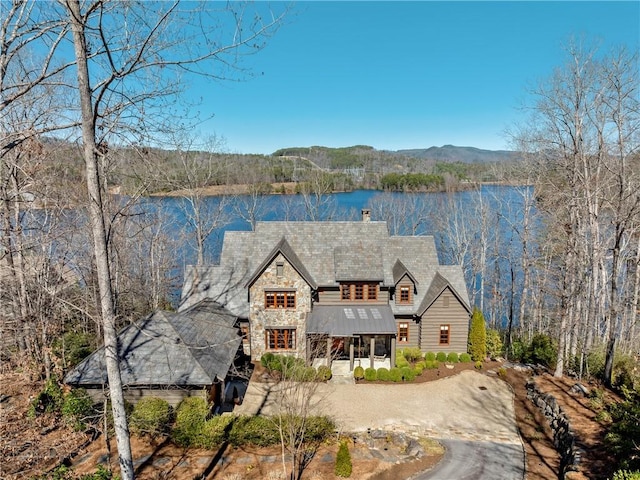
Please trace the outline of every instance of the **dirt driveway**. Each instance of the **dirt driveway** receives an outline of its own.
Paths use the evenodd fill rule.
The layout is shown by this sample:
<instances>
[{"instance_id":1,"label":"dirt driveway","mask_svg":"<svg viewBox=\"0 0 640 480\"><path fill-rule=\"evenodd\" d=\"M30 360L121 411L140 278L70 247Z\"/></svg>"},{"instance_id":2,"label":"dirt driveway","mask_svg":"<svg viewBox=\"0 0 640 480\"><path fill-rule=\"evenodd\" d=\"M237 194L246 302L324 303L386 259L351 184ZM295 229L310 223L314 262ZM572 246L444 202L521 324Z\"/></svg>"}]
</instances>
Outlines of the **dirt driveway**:
<instances>
[{"instance_id":1,"label":"dirt driveway","mask_svg":"<svg viewBox=\"0 0 640 480\"><path fill-rule=\"evenodd\" d=\"M415 433L430 437L513 443L521 444L516 426L512 393L509 386L499 379L472 371L464 371L455 376L432 382L416 384L366 384L350 385L330 383L319 385L316 395L318 400L316 408L317 413L330 415L340 428L347 432L365 431L369 429L381 429ZM239 414L260 414L268 415L275 412L274 395L266 392L270 388L278 388L268 384L251 382L244 398L243 404L234 410Z\"/></svg>"}]
</instances>

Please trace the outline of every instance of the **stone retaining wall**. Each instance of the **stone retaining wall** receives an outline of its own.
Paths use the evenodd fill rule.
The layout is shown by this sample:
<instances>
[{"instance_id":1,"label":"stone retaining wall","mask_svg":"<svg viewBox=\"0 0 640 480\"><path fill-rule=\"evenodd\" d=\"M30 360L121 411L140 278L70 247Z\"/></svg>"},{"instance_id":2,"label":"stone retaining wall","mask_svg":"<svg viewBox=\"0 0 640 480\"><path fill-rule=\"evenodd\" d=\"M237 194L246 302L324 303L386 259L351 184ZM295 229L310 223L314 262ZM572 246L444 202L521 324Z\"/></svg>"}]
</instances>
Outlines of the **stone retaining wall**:
<instances>
[{"instance_id":1,"label":"stone retaining wall","mask_svg":"<svg viewBox=\"0 0 640 480\"><path fill-rule=\"evenodd\" d=\"M538 406L548 421L553 433L554 446L560 455L560 470L558 478L564 479L567 472L576 470L580 460L579 452L575 444L575 437L571 429L569 421L554 397L550 394L545 394L540 392L534 380L530 379L526 384L527 396L536 406Z\"/></svg>"}]
</instances>

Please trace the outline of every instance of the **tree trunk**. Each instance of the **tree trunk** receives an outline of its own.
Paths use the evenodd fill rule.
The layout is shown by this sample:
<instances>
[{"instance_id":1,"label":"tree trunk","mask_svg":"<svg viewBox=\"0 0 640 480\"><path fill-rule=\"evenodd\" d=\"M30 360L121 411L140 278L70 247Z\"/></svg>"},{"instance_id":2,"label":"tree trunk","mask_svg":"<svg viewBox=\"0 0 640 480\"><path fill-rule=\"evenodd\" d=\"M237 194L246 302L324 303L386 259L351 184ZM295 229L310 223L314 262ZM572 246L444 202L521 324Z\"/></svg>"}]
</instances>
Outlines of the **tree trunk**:
<instances>
[{"instance_id":1,"label":"tree trunk","mask_svg":"<svg viewBox=\"0 0 640 480\"><path fill-rule=\"evenodd\" d=\"M103 324L105 356L120 468L123 480L134 479L133 463L123 395L117 346L117 338L109 262L107 239L102 200L95 135L96 120L94 113L87 61L86 39L84 29L84 18L81 14L79 0L66 0L65 7L67 8L72 29L77 67L78 88L80 97L82 120L82 134L84 149L83 153L86 166L87 184L89 200L89 216L94 242L94 250Z\"/></svg>"}]
</instances>

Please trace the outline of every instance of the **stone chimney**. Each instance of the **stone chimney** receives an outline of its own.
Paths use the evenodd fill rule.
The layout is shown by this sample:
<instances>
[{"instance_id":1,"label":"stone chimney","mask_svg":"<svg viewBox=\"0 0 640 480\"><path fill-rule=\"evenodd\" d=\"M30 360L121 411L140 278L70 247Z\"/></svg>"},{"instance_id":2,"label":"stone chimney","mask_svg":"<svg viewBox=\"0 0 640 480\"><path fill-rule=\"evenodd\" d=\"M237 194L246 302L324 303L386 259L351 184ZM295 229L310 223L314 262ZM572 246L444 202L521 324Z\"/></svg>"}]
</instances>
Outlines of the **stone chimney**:
<instances>
[{"instance_id":1,"label":"stone chimney","mask_svg":"<svg viewBox=\"0 0 640 480\"><path fill-rule=\"evenodd\" d=\"M365 222L370 222L371 220L371 210L369 209L362 209L361 214L362 212L362 221Z\"/></svg>"}]
</instances>

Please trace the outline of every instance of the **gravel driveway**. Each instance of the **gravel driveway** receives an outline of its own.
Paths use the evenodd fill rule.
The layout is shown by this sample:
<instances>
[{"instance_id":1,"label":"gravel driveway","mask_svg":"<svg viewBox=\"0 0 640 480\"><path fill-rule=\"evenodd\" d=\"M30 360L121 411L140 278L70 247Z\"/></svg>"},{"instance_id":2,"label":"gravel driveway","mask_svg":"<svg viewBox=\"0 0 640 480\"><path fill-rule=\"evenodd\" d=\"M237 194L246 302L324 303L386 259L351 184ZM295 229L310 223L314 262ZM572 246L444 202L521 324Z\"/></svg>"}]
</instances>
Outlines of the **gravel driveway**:
<instances>
[{"instance_id":1,"label":"gravel driveway","mask_svg":"<svg viewBox=\"0 0 640 480\"><path fill-rule=\"evenodd\" d=\"M402 385L386 384L319 384L315 396L317 413L325 414L333 418L341 429L347 432L371 429L383 429L417 433L430 437L511 443L521 444L515 421L512 393L508 385L499 379L472 371L464 371L457 375L433 382ZM239 414L270 414L275 412L274 395L268 393L269 388L278 389L278 385L250 382L243 404L234 410Z\"/></svg>"}]
</instances>

